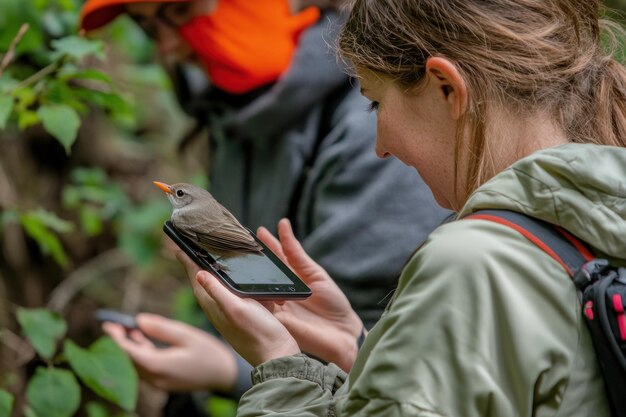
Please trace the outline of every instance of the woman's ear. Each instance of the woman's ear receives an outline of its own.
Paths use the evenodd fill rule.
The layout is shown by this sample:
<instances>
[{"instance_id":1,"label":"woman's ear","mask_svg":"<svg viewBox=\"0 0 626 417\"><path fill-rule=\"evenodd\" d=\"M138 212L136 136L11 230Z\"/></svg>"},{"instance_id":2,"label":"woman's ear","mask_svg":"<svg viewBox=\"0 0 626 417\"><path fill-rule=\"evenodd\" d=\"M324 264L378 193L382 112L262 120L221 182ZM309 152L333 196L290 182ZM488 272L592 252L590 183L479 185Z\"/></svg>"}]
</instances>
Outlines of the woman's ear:
<instances>
[{"instance_id":1,"label":"woman's ear","mask_svg":"<svg viewBox=\"0 0 626 417\"><path fill-rule=\"evenodd\" d=\"M432 77L431 79L436 82L443 97L448 104L451 118L457 120L464 114L467 104L467 88L464 80L457 68L452 62L445 58L441 57L430 57L426 63L426 73Z\"/></svg>"}]
</instances>

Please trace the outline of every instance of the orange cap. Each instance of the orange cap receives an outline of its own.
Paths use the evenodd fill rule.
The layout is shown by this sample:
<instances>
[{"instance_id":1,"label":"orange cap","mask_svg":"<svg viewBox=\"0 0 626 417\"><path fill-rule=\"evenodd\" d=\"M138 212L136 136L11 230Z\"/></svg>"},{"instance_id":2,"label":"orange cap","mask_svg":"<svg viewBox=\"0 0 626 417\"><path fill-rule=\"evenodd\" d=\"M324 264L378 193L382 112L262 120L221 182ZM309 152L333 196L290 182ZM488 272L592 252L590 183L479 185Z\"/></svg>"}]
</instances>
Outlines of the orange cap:
<instances>
[{"instance_id":1,"label":"orange cap","mask_svg":"<svg viewBox=\"0 0 626 417\"><path fill-rule=\"evenodd\" d=\"M161 2L188 2L192 0L87 0L81 9L80 22L81 29L88 31L97 29L105 25L125 11L124 5L130 3Z\"/></svg>"}]
</instances>

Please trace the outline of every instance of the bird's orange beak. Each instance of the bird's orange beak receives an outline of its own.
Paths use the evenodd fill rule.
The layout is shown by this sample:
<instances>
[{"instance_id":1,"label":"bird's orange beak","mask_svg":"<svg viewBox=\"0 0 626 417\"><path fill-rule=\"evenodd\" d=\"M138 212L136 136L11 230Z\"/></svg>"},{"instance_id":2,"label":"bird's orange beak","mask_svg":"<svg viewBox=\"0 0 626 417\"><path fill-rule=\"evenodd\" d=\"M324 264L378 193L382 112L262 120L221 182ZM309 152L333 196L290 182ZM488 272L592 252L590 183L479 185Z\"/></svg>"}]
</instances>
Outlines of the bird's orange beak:
<instances>
[{"instance_id":1,"label":"bird's orange beak","mask_svg":"<svg viewBox=\"0 0 626 417\"><path fill-rule=\"evenodd\" d=\"M155 181L153 181L154 184L159 188L166 193L170 194L174 194L173 193L170 185L161 182Z\"/></svg>"}]
</instances>

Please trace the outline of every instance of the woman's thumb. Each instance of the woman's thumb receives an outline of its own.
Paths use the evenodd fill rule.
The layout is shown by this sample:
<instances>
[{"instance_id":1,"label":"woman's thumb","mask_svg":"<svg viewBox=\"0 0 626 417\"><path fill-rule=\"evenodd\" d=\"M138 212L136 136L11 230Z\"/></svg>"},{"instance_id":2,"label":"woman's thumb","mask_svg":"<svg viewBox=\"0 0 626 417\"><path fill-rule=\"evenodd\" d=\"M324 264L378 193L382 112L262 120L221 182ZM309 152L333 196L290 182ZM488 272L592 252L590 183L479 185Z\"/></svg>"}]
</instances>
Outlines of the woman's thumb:
<instances>
[{"instance_id":1,"label":"woman's thumb","mask_svg":"<svg viewBox=\"0 0 626 417\"><path fill-rule=\"evenodd\" d=\"M139 328L147 337L165 342L171 345L181 345L181 340L185 340L188 335L189 330L186 324L158 315L146 313L141 313L136 316Z\"/></svg>"}]
</instances>

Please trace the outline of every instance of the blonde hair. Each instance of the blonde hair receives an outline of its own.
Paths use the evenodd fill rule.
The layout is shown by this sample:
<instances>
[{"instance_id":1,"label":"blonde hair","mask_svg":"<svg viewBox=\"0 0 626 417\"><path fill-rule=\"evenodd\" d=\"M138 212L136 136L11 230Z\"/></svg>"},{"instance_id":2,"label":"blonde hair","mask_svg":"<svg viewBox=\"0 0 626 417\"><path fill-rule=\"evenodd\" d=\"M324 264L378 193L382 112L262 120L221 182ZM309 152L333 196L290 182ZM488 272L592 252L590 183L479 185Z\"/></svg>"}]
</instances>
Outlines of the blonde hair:
<instances>
[{"instance_id":1,"label":"blonde hair","mask_svg":"<svg viewBox=\"0 0 626 417\"><path fill-rule=\"evenodd\" d=\"M553 118L567 134L570 141L626 147L626 69L611 57L619 26L598 18L600 0L396 0L355 0L338 41L340 56L350 62L355 68L368 70L392 79L401 86L409 88L418 85L424 75L426 59L439 55L454 62L464 78L468 89L468 105L457 132L456 166L460 161L462 132L469 132L469 155L464 198L494 174L489 157L492 151L485 135L486 118L493 105L504 104L514 111L529 114L540 111ZM605 52L601 44L606 44L610 50Z\"/></svg>"}]
</instances>

